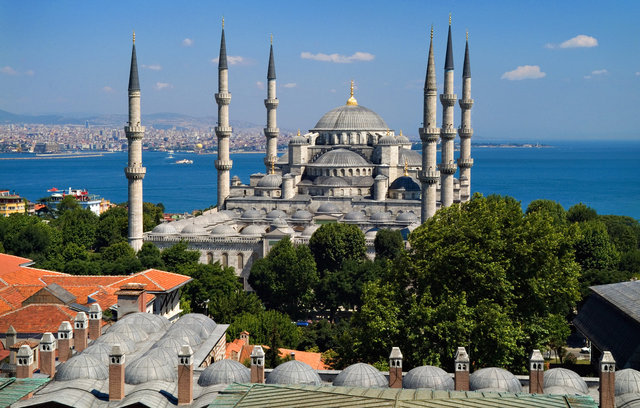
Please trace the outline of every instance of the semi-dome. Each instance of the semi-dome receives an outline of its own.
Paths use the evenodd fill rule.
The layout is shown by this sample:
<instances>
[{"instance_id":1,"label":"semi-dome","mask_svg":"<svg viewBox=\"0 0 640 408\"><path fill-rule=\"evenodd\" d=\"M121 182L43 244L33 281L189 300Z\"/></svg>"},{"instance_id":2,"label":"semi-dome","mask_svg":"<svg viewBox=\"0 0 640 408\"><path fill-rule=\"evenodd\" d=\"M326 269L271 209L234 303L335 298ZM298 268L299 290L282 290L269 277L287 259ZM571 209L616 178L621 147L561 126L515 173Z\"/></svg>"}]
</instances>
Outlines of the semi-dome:
<instances>
[{"instance_id":1,"label":"semi-dome","mask_svg":"<svg viewBox=\"0 0 640 408\"><path fill-rule=\"evenodd\" d=\"M384 120L376 113L370 109L360 105L344 105L333 109L325 114L317 123L311 131L358 131L362 130L369 131L386 131L388 127Z\"/></svg>"},{"instance_id":2,"label":"semi-dome","mask_svg":"<svg viewBox=\"0 0 640 408\"><path fill-rule=\"evenodd\" d=\"M266 230L262 227L257 225L249 225L244 228L241 232L242 235L247 236L260 236L264 234Z\"/></svg>"},{"instance_id":3,"label":"semi-dome","mask_svg":"<svg viewBox=\"0 0 640 408\"><path fill-rule=\"evenodd\" d=\"M307 226L303 231L301 235L303 237L311 237L316 230L321 226L317 224L312 224L314 225Z\"/></svg>"},{"instance_id":4,"label":"semi-dome","mask_svg":"<svg viewBox=\"0 0 640 408\"><path fill-rule=\"evenodd\" d=\"M280 187L282 183L282 179L281 175L277 174L269 174L260 179L257 185L257 187L268 188L278 188Z\"/></svg>"},{"instance_id":5,"label":"semi-dome","mask_svg":"<svg viewBox=\"0 0 640 408\"><path fill-rule=\"evenodd\" d=\"M292 360L279 365L267 376L266 381L267 384L290 384L313 385L321 385L321 380L318 374L307 364L296 360Z\"/></svg>"},{"instance_id":6,"label":"semi-dome","mask_svg":"<svg viewBox=\"0 0 640 408\"><path fill-rule=\"evenodd\" d=\"M399 155L398 162L402 164L407 163L410 167L422 166L422 156L420 152L412 150L401 148L399 151Z\"/></svg>"},{"instance_id":7,"label":"semi-dome","mask_svg":"<svg viewBox=\"0 0 640 408\"><path fill-rule=\"evenodd\" d=\"M333 386L363 387L361 388L387 388L388 384L387 379L374 367L368 364L362 363L358 363L347 367L337 375L333 382Z\"/></svg>"},{"instance_id":8,"label":"semi-dome","mask_svg":"<svg viewBox=\"0 0 640 408\"><path fill-rule=\"evenodd\" d=\"M182 234L199 235L206 235L207 233L205 229L202 226L195 223L190 223L192 224L188 224L181 230Z\"/></svg>"},{"instance_id":9,"label":"semi-dome","mask_svg":"<svg viewBox=\"0 0 640 408\"><path fill-rule=\"evenodd\" d=\"M588 387L585 381L574 371L563 368L554 368L544 372L544 389L545 393L553 393L551 388L558 387L564 390L564 394L588 394Z\"/></svg>"},{"instance_id":10,"label":"semi-dome","mask_svg":"<svg viewBox=\"0 0 640 408\"><path fill-rule=\"evenodd\" d=\"M410 212L404 212L398 215L396 219L396 221L404 223L413 223L418 221L418 219L417 215L412 212L408 211Z\"/></svg>"},{"instance_id":11,"label":"semi-dome","mask_svg":"<svg viewBox=\"0 0 640 408\"><path fill-rule=\"evenodd\" d=\"M313 215L309 212L305 210L298 210L293 214L292 219L295 220L311 220L312 216Z\"/></svg>"},{"instance_id":12,"label":"semi-dome","mask_svg":"<svg viewBox=\"0 0 640 408\"><path fill-rule=\"evenodd\" d=\"M391 190L398 190L403 189L406 191L420 191L421 189L420 185L410 176L401 176L392 182L389 188Z\"/></svg>"},{"instance_id":13,"label":"semi-dome","mask_svg":"<svg viewBox=\"0 0 640 408\"><path fill-rule=\"evenodd\" d=\"M346 214L343 219L345 221L361 221L365 220L366 216L365 215L362 211L353 211Z\"/></svg>"},{"instance_id":14,"label":"semi-dome","mask_svg":"<svg viewBox=\"0 0 640 408\"><path fill-rule=\"evenodd\" d=\"M276 209L270 211L266 216L267 219L286 218L286 214L284 211Z\"/></svg>"},{"instance_id":15,"label":"semi-dome","mask_svg":"<svg viewBox=\"0 0 640 408\"><path fill-rule=\"evenodd\" d=\"M344 178L336 176L321 176L316 178L313 182L314 185L324 186L331 187L346 187L350 185Z\"/></svg>"},{"instance_id":16,"label":"semi-dome","mask_svg":"<svg viewBox=\"0 0 640 408\"><path fill-rule=\"evenodd\" d=\"M632 369L623 369L615 372L615 395L619 396L627 394L640 394L640 372L636 370Z\"/></svg>"},{"instance_id":17,"label":"semi-dome","mask_svg":"<svg viewBox=\"0 0 640 408\"><path fill-rule=\"evenodd\" d=\"M230 225L224 224L222 224L217 226L212 229L210 234L216 236L231 236L236 235L236 231Z\"/></svg>"},{"instance_id":18,"label":"semi-dome","mask_svg":"<svg viewBox=\"0 0 640 408\"><path fill-rule=\"evenodd\" d=\"M174 226L167 222L164 222L160 224L153 228L152 233L159 234L167 235L172 234L177 234L177 231L178 232Z\"/></svg>"},{"instance_id":19,"label":"semi-dome","mask_svg":"<svg viewBox=\"0 0 640 408\"><path fill-rule=\"evenodd\" d=\"M488 391L511 392L522 392L522 387L519 380L510 372L501 368L493 367L488 367L476 371L470 375L470 390L475 391Z\"/></svg>"},{"instance_id":20,"label":"semi-dome","mask_svg":"<svg viewBox=\"0 0 640 408\"><path fill-rule=\"evenodd\" d=\"M66 381L82 379L107 380L108 376L108 371L105 364L90 354L80 353L67 361L57 366L54 379L58 381Z\"/></svg>"},{"instance_id":21,"label":"semi-dome","mask_svg":"<svg viewBox=\"0 0 640 408\"><path fill-rule=\"evenodd\" d=\"M205 369L201 374L198 380L198 384L203 387L213 385L222 384L243 383L250 383L250 369L246 367L242 364L234 360L224 359L214 363Z\"/></svg>"},{"instance_id":22,"label":"semi-dome","mask_svg":"<svg viewBox=\"0 0 640 408\"><path fill-rule=\"evenodd\" d=\"M337 148L329 151L323 154L312 163L314 166L333 167L351 167L372 166L365 158L354 152L343 148Z\"/></svg>"},{"instance_id":23,"label":"semi-dome","mask_svg":"<svg viewBox=\"0 0 640 408\"><path fill-rule=\"evenodd\" d=\"M250 220L261 219L263 216L262 212L258 210L252 209L251 209L244 212L241 217L242 220Z\"/></svg>"},{"instance_id":24,"label":"semi-dome","mask_svg":"<svg viewBox=\"0 0 640 408\"><path fill-rule=\"evenodd\" d=\"M316 212L318 214L331 214L340 213L340 211L336 205L332 203L322 203L317 209Z\"/></svg>"},{"instance_id":25,"label":"semi-dome","mask_svg":"<svg viewBox=\"0 0 640 408\"><path fill-rule=\"evenodd\" d=\"M426 388L437 390L454 390L454 381L448 373L439 367L429 366L421 366L412 369L403 377L403 388L411 389Z\"/></svg>"},{"instance_id":26,"label":"semi-dome","mask_svg":"<svg viewBox=\"0 0 640 408\"><path fill-rule=\"evenodd\" d=\"M164 361L157 358L158 357L144 355L125 366L125 383L134 385L156 380L163 381L173 382L177 381L177 371L172 364L168 364Z\"/></svg>"}]
</instances>

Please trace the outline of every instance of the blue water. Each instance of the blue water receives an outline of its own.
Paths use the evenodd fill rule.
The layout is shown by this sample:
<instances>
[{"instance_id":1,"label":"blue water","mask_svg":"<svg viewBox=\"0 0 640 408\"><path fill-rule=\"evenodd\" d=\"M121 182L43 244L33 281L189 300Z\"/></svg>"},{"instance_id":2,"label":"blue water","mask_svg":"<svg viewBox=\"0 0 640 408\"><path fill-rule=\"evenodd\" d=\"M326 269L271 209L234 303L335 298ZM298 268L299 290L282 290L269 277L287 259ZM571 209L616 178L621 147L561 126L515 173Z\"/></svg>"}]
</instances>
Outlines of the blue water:
<instances>
[{"instance_id":1,"label":"blue water","mask_svg":"<svg viewBox=\"0 0 640 408\"><path fill-rule=\"evenodd\" d=\"M629 215L640 220L640 191L639 172L640 142L585 142L570 144L560 144L547 148L472 148L475 163L471 173L472 191L487 195L494 193L512 196L521 201L525 208L533 199L544 198L557 201L567 208L580 201L594 208L601 214ZM127 160L127 153L109 153L95 158L36 159L30 160L0 160L0 189L10 189L32 200L47 196L46 190L52 188L83 188L117 203L127 201L127 183L123 170ZM168 212L183 212L208 207L216 202L216 172L213 164L216 155L203 155L176 153L173 159L167 159L167 152L143 152L143 160L147 173L144 182L144 201L163 203ZM246 184L251 173L264 171L263 154L232 154L233 166L231 174L240 176ZM1 154L0 158L35 157L29 154ZM183 157L194 161L192 165L174 163Z\"/></svg>"}]
</instances>

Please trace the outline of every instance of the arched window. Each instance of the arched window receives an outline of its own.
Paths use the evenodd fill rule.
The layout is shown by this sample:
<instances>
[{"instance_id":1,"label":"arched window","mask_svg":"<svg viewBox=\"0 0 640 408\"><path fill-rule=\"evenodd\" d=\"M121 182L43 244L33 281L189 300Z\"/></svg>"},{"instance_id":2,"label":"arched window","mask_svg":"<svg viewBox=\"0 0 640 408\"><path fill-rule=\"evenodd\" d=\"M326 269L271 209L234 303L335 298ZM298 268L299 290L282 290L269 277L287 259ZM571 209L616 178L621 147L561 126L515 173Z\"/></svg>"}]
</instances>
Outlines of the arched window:
<instances>
[{"instance_id":1,"label":"arched window","mask_svg":"<svg viewBox=\"0 0 640 408\"><path fill-rule=\"evenodd\" d=\"M237 263L238 267L237 269L239 272L242 271L242 270L244 266L244 256L242 253L238 253L237 258Z\"/></svg>"},{"instance_id":2,"label":"arched window","mask_svg":"<svg viewBox=\"0 0 640 408\"><path fill-rule=\"evenodd\" d=\"M209 252L208 254L207 252L207 263L209 264L213 264L213 253Z\"/></svg>"},{"instance_id":3,"label":"arched window","mask_svg":"<svg viewBox=\"0 0 640 408\"><path fill-rule=\"evenodd\" d=\"M223 253L222 256L222 265L225 267L229 266L228 265L228 255L227 253Z\"/></svg>"}]
</instances>

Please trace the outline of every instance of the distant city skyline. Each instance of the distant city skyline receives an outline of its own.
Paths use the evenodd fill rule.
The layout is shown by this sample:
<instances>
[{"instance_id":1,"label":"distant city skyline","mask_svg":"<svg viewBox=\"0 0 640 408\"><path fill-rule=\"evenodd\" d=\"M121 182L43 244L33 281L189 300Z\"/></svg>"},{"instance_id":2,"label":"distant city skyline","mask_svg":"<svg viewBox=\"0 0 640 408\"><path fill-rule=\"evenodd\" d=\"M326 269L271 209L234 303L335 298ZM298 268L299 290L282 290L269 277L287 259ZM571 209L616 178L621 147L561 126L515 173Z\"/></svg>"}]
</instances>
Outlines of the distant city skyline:
<instances>
[{"instance_id":1,"label":"distant city skyline","mask_svg":"<svg viewBox=\"0 0 640 408\"><path fill-rule=\"evenodd\" d=\"M452 13L456 94L460 95L465 32L468 28L475 104L472 117L476 140L550 141L556 139L637 139L639 134L633 119L640 105L640 41L635 28L640 6L634 2L571 1L567 2L475 2L471 1L429 2L418 1L386 2L220 2L116 1L107 3L26 1L1 1L0 6L0 109L19 114L71 113L120 114L127 113L127 87L132 29L135 33L142 92L142 123L146 113L171 112L202 117L216 115L217 57L223 15L230 66L231 119L265 125L264 97L270 33L273 37L278 86L278 124L282 128L309 130L326 111L346 102L351 78L355 81L358 102L380 114L392 129L415 137L421 124L423 91L430 28L433 23L438 86L442 83L448 17Z\"/></svg>"}]
</instances>

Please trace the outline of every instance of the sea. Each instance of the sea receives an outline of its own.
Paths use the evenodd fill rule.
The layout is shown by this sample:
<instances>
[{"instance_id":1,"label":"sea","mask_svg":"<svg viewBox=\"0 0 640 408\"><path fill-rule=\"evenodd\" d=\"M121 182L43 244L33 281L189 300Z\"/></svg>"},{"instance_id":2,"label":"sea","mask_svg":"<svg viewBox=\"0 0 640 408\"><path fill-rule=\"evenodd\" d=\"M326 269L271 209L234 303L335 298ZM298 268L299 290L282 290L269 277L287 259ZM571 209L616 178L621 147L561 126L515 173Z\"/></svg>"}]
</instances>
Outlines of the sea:
<instances>
[{"instance_id":1,"label":"sea","mask_svg":"<svg viewBox=\"0 0 640 408\"><path fill-rule=\"evenodd\" d=\"M473 167L471 173L472 193L510 195L521 202L524 210L532 200L547 199L556 201L566 208L581 202L597 210L599 214L626 215L640 220L640 141L575 141L552 143L543 147L472 147ZM127 200L127 181L124 174L127 152L115 152L93 157L80 157L46 158L27 153L0 154L0 189L11 190L33 201L48 196L48 189L85 189L118 204ZM147 170L144 182L144 201L163 204L167 212L181 213L209 207L216 203L216 171L214 167L215 155L175 152L171 158L167 152L143 151L143 162ZM237 175L247 184L250 174L266 170L263 163L264 153L239 153L230 155L233 162L232 176ZM193 160L193 164L176 164L181 159Z\"/></svg>"}]
</instances>

